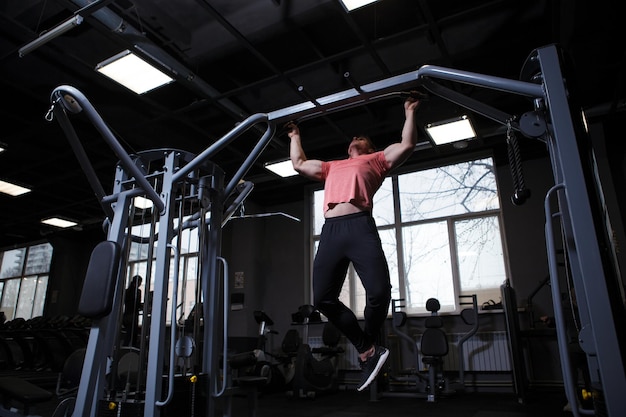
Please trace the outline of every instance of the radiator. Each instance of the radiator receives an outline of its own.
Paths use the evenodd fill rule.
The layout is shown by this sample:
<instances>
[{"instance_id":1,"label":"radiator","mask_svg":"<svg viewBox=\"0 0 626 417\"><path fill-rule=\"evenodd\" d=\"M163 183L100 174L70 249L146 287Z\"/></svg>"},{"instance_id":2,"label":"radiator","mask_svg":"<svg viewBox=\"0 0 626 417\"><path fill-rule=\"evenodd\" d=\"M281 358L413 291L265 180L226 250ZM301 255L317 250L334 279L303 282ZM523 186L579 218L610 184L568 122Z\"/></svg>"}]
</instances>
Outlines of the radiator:
<instances>
[{"instance_id":1,"label":"radiator","mask_svg":"<svg viewBox=\"0 0 626 417\"><path fill-rule=\"evenodd\" d=\"M508 340L506 332L478 332L466 341L463 346L464 364L465 371L484 371L488 372L511 371L511 367L509 355ZM344 348L345 352L338 357L338 369L347 370L359 370L358 352L343 336L339 344ZM453 333L448 335L449 352L444 359L444 371L459 371L459 360L458 343L464 334ZM406 342L394 336L396 346L390 346L391 355L402 355L397 343L407 344ZM312 348L323 346L322 337L308 337L308 343ZM419 347L421 335L416 335L415 340ZM418 353L418 364L422 365L422 356Z\"/></svg>"},{"instance_id":2,"label":"radiator","mask_svg":"<svg viewBox=\"0 0 626 417\"><path fill-rule=\"evenodd\" d=\"M470 338L463 344L464 371L511 371L511 367L509 355L508 338L506 332L503 331L499 332L489 332L477 333ZM458 342L465 335L453 333L448 335L449 351L448 355L444 358L444 369L449 370L459 370L459 361Z\"/></svg>"},{"instance_id":3,"label":"radiator","mask_svg":"<svg viewBox=\"0 0 626 417\"><path fill-rule=\"evenodd\" d=\"M337 369L344 370L360 370L358 359L358 353L352 344L348 342L346 338L342 336L338 345L344 349L344 353L340 354L337 358ZM309 337L308 342L311 348L319 347L323 346L322 337Z\"/></svg>"}]
</instances>

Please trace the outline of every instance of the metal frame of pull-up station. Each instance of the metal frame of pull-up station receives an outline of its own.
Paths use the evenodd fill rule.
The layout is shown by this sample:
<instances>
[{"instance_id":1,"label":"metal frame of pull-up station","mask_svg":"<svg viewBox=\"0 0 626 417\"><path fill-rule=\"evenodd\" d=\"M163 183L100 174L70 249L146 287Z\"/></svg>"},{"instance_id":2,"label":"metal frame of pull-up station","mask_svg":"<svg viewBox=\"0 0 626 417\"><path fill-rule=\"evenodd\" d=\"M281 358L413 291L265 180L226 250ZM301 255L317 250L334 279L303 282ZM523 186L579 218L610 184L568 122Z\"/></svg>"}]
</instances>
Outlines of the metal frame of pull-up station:
<instances>
[{"instance_id":1,"label":"metal frame of pull-up station","mask_svg":"<svg viewBox=\"0 0 626 417\"><path fill-rule=\"evenodd\" d=\"M155 204L159 227L151 232L151 239L156 240L154 280L144 382L139 386L146 391L142 399L144 417L158 417L171 399L173 373L165 377L166 307L169 298L168 285L171 259L177 260L177 249L171 244L180 230L174 229L174 219L179 215L178 227L186 227L181 215L182 200L191 199L197 202L198 212L192 216L201 243L199 268L203 299L204 327L201 369L206 386L206 416L213 417L217 409L217 398L228 394L227 362L220 364L220 357L225 361L227 350L228 295L227 262L221 256L221 228L225 221L252 190L252 185L239 187L240 182L274 135L276 125L290 121L299 121L401 95L420 86L441 97L544 142L548 148L554 173L555 185L546 198L546 237L555 311L561 311L553 221L559 219L584 329L579 338L588 358L603 415L618 417L626 416L626 374L624 366L624 306L619 275L606 257L604 230L600 229L602 210L597 205L599 189L590 189L589 172L579 146L582 134L569 103L558 48L551 45L532 51L524 71L532 74L532 81L520 81L428 65L414 71L267 113L250 116L197 156L173 149L148 151L135 155L127 154L86 98L73 87L61 86L53 91L51 112L61 125L107 217L107 239L127 253L130 231L128 213L133 197L144 196ZM113 308L93 321L73 416L95 417L100 403L107 400L107 369L117 342L127 259L122 259L116 270ZM83 111L120 160L113 192L108 195L101 185L67 115ZM436 78L528 97L531 110L517 118L437 84ZM252 127L267 125L257 144L231 179L209 159ZM573 377L567 365L567 350L563 317L556 313L557 331L566 393L571 404L577 404ZM161 168L155 172L141 169L151 159L158 160ZM552 197L557 197L558 212L548 211ZM242 195L225 207L239 191ZM575 406L574 412L577 417L582 412ZM169 350L174 349L173 333Z\"/></svg>"},{"instance_id":2,"label":"metal frame of pull-up station","mask_svg":"<svg viewBox=\"0 0 626 417\"><path fill-rule=\"evenodd\" d=\"M569 100L562 53L555 44L532 50L521 72L530 81L520 81L429 65L422 66L418 70L315 99L269 113L269 121L281 122L312 118L336 111L399 95L400 91L420 85L434 94L545 143L550 156L555 183L546 196L545 228L547 251L559 349L566 394L576 416L591 413L580 406L575 388L576 378L569 366L569 356L559 281L555 227L560 226L561 237L569 264L570 277L576 296L581 325L579 340L588 360L599 415L618 417L626 415L626 371L624 357L626 350L626 316L623 283L614 254L606 209L603 205L602 189L594 174L592 151L581 144L588 143L579 112ZM438 79L490 89L527 97L534 107L518 118L436 83ZM559 209L555 212L551 210L551 200L556 200Z\"/></svg>"},{"instance_id":3,"label":"metal frame of pull-up station","mask_svg":"<svg viewBox=\"0 0 626 417\"><path fill-rule=\"evenodd\" d=\"M616 250L611 240L607 210L603 205L602 190L594 174L592 150L581 144L588 143L579 115L579 111L569 100L561 52L557 46L549 45L532 51L521 72L531 81L520 81L429 65L422 66L418 70L316 99L269 113L269 120L277 122L310 118L398 95L401 89L420 85L434 94L518 131L529 137L545 142L551 161L555 183L546 196L546 237L547 253L565 390L575 416L591 413L580 406L575 390L576 378L569 365L568 339L561 301L557 255L555 226L559 228L569 264L570 279L576 294L581 324L578 340L586 354L591 373L598 414L616 417L626 416L626 370L624 360L626 349L626 323L624 285L615 257ZM527 97L533 108L518 118L438 84L436 79L482 87ZM551 210L552 200L557 201L557 212Z\"/></svg>"}]
</instances>

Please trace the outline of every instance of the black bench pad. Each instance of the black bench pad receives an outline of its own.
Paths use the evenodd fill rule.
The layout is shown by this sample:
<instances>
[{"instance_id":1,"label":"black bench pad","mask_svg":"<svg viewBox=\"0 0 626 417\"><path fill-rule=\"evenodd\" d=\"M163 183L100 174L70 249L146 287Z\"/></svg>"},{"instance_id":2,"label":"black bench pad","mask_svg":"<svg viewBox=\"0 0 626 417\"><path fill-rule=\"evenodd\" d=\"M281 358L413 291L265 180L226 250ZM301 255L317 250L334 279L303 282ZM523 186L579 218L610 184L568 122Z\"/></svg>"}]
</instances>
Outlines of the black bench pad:
<instances>
[{"instance_id":1,"label":"black bench pad","mask_svg":"<svg viewBox=\"0 0 626 417\"><path fill-rule=\"evenodd\" d=\"M53 396L52 393L29 382L17 377L0 377L0 394L7 399L13 399L21 402L24 404L30 404L42 402L50 400Z\"/></svg>"}]
</instances>

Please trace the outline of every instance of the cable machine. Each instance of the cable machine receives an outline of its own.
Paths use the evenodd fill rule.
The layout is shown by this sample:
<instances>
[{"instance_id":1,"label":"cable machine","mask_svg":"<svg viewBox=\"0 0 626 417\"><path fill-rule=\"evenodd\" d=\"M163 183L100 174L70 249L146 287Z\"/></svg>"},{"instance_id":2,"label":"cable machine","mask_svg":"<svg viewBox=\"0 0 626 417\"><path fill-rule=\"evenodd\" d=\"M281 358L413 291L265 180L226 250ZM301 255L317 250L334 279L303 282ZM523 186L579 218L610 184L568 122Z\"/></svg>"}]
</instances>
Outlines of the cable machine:
<instances>
[{"instance_id":1,"label":"cable machine","mask_svg":"<svg viewBox=\"0 0 626 417\"><path fill-rule=\"evenodd\" d=\"M561 311L559 291L552 221L559 218L571 266L573 283L578 297L583 329L580 335L594 378L597 414L615 417L626 415L624 352L625 318L622 284L614 262L606 257L606 230L602 230L602 207L597 205L599 186L591 181L587 157L581 151L581 125L573 115L561 70L562 63L557 46L552 45L533 50L522 72L529 81L519 81L428 65L411 72L330 95L267 113L250 116L197 156L174 149L153 150L130 156L120 145L93 107L81 92L70 86L60 86L52 92L49 118L56 118L64 131L106 215L107 242L111 253L104 258L119 263L111 267L112 294L111 307L98 310L91 331L73 416L96 417L103 404L122 407L126 404L110 396L106 373L115 349L127 260L114 256L127 246L129 208L134 197L142 196L151 200L159 217L155 253L154 283L149 327L144 395L141 400L144 417L159 417L173 396L174 365L165 366L174 349L174 329L170 338L170 356L167 360L165 315L168 297L176 304L175 293L168 293L170 258L178 259L177 250L171 243L182 227L197 227L200 241L200 278L203 301L204 332L199 360L202 388L207 394L204 416L213 417L217 411L217 399L228 395L227 348L228 308L228 264L221 256L221 227L249 194L254 185L240 182L274 135L276 125L290 121L298 121L404 94L400 92L420 85L432 93L472 110L528 137L544 141L549 151L556 184L546 197L546 236L555 311ZM103 190L67 115L83 111L119 159L113 192L109 195ZM533 108L518 119L436 83L433 79L443 79L529 97ZM237 172L227 181L226 174L209 159L250 128L260 124L266 126L261 138ZM187 199L197 202L198 211L175 230L173 221L184 208ZM563 365L563 374L566 393L571 404L577 404L572 376L568 367ZM563 364L567 364L563 317L556 314L559 347ZM557 197L559 211L552 214L550 200ZM148 163L161 168L153 172L142 170ZM575 408L575 417L581 413Z\"/></svg>"},{"instance_id":2,"label":"cable machine","mask_svg":"<svg viewBox=\"0 0 626 417\"><path fill-rule=\"evenodd\" d=\"M93 107L81 92L70 86L60 86L51 93L52 108L46 118L56 118L64 131L107 217L105 224L107 241L97 247L92 256L85 287L102 298L112 298L99 307L84 303L85 288L78 309L93 318L80 384L75 403L74 416L97 416L103 409L118 410L121 415L132 410L134 415L159 416L174 396L176 336L176 318L179 248L171 243L187 228L197 229L200 245L199 277L205 326L197 367L200 378L189 378L190 384L207 380L206 415L215 415L215 400L226 394L229 383L227 368L228 273L227 262L220 255L221 227L248 196L253 185L241 180L272 138L274 130L264 114L253 115L197 156L175 149L161 149L142 152L131 156L122 147ZM151 200L158 219L148 239L154 249L153 285L149 299L149 320L144 320L141 346L146 348L143 381L137 381L134 398L125 392L116 392L110 371L119 346L120 317L127 263L125 258L132 236L129 215L133 199L140 196ZM112 193L106 195L67 115L80 112L84 113L119 159ZM217 152L248 130L261 124L266 126L260 139L237 173L227 180L225 173L209 160ZM167 336L166 317L168 298L172 305L171 334ZM93 278L88 275L100 264L109 264L110 273L99 273ZM184 210L194 202L198 210L182 221ZM170 268L174 271L173 288L168 290ZM169 267L172 257L176 267ZM92 289L91 281L99 281ZM103 286L109 291L98 291Z\"/></svg>"}]
</instances>

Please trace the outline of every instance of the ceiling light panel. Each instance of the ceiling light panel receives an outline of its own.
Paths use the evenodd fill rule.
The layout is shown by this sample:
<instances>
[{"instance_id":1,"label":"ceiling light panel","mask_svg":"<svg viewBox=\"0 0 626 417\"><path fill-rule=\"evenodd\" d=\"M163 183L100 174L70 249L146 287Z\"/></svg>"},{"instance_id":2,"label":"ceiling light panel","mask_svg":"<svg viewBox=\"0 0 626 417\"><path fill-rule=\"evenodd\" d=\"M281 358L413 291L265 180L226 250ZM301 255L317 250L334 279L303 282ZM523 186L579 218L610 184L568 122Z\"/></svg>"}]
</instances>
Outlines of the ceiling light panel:
<instances>
[{"instance_id":1,"label":"ceiling light panel","mask_svg":"<svg viewBox=\"0 0 626 417\"><path fill-rule=\"evenodd\" d=\"M430 124L426 125L426 131L435 145L442 145L476 137L476 134L468 117L466 115L458 118Z\"/></svg>"},{"instance_id":2,"label":"ceiling light panel","mask_svg":"<svg viewBox=\"0 0 626 417\"><path fill-rule=\"evenodd\" d=\"M342 3L345 9L349 12L351 11L372 3L376 2L378 0L341 0Z\"/></svg>"},{"instance_id":3,"label":"ceiling light panel","mask_svg":"<svg viewBox=\"0 0 626 417\"><path fill-rule=\"evenodd\" d=\"M96 65L96 71L97 71L128 88L138 94L142 94L169 83L173 81L172 78L128 50L127 50Z\"/></svg>"},{"instance_id":4,"label":"ceiling light panel","mask_svg":"<svg viewBox=\"0 0 626 417\"><path fill-rule=\"evenodd\" d=\"M67 228L72 227L77 225L77 223L72 221L56 217L52 217L52 218L45 219L41 221L42 223L53 226L61 228Z\"/></svg>"},{"instance_id":5,"label":"ceiling light panel","mask_svg":"<svg viewBox=\"0 0 626 417\"><path fill-rule=\"evenodd\" d=\"M283 161L274 162L265 164L265 168L282 177L288 177L298 175L298 173L293 169L293 165L291 160L285 160Z\"/></svg>"},{"instance_id":6,"label":"ceiling light panel","mask_svg":"<svg viewBox=\"0 0 626 417\"><path fill-rule=\"evenodd\" d=\"M0 192L3 193L13 196L18 196L30 192L31 190L27 188L8 182L0 180Z\"/></svg>"}]
</instances>

